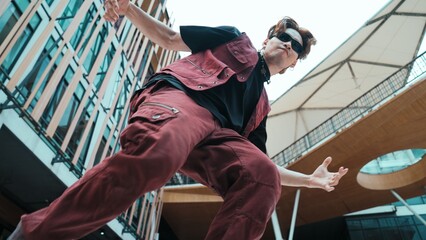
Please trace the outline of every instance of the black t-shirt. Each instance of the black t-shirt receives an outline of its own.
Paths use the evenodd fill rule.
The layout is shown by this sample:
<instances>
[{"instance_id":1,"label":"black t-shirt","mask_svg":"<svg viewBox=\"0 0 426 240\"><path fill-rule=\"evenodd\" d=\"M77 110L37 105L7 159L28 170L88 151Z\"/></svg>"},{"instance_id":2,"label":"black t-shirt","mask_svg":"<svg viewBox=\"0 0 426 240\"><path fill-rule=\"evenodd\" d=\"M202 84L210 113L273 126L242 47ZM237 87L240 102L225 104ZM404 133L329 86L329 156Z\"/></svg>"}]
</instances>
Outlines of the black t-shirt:
<instances>
[{"instance_id":1,"label":"black t-shirt","mask_svg":"<svg viewBox=\"0 0 426 240\"><path fill-rule=\"evenodd\" d=\"M185 92L198 104L209 110L217 119L223 128L230 128L241 134L250 118L256 106L264 87L264 82L269 80L270 74L266 66L266 77L261 71L262 64L260 60L249 77L245 82L240 82L235 79L231 79L226 83L210 89L201 91L197 91L190 89L185 86L177 79L170 75L158 75L147 83L149 85L158 80L165 80L175 87ZM241 35L240 31L234 27L226 26L215 27L191 26L181 26L180 31L183 40L191 50L194 53L208 49L212 49L220 45L228 42ZM266 152L266 117L257 129L251 133L248 139L264 152Z\"/></svg>"}]
</instances>

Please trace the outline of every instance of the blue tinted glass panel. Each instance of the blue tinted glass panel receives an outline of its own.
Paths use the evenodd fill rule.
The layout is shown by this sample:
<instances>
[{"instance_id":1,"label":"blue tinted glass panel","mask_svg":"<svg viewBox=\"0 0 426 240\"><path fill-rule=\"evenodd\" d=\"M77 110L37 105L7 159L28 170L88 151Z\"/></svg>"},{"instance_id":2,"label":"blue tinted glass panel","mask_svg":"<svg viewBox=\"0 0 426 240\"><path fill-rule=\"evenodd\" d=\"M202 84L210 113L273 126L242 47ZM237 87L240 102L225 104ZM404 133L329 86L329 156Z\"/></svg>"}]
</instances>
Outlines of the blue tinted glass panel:
<instances>
[{"instance_id":1,"label":"blue tinted glass panel","mask_svg":"<svg viewBox=\"0 0 426 240\"><path fill-rule=\"evenodd\" d=\"M74 118L83 96L84 90L85 90L83 86L79 83L76 90L71 99L60 121L57 129L55 133L58 142L62 142L65 137L72 122ZM81 126L77 126L74 132L79 130ZM69 153L70 157L74 155L72 151L72 154Z\"/></svg>"},{"instance_id":2,"label":"blue tinted glass panel","mask_svg":"<svg viewBox=\"0 0 426 240\"><path fill-rule=\"evenodd\" d=\"M382 234L382 238L380 239L393 240L398 240L402 239L399 231L397 227L392 227L394 228L389 228L381 229Z\"/></svg>"},{"instance_id":3,"label":"blue tinted glass panel","mask_svg":"<svg viewBox=\"0 0 426 240\"><path fill-rule=\"evenodd\" d=\"M77 30L70 41L71 45L76 49L78 45L81 41L83 37L86 33L89 28L90 25L94 19L96 12L97 9L96 8L94 4L92 4L88 11L85 15Z\"/></svg>"},{"instance_id":4,"label":"blue tinted glass panel","mask_svg":"<svg viewBox=\"0 0 426 240\"><path fill-rule=\"evenodd\" d=\"M83 0L72 0L74 1L69 1L67 6L66 6L62 15L59 19L58 21L60 26L62 27L63 31L65 31L69 26L83 2Z\"/></svg>"},{"instance_id":5,"label":"blue tinted glass panel","mask_svg":"<svg viewBox=\"0 0 426 240\"><path fill-rule=\"evenodd\" d=\"M52 117L58 106L68 86L71 79L74 74L74 72L71 67L68 67L60 81L54 93L46 107L41 118L40 119L40 124L45 128L47 127L50 122ZM54 139L58 141L57 142L61 143L62 139L57 137L59 136L58 135L54 135Z\"/></svg>"},{"instance_id":6,"label":"blue tinted glass panel","mask_svg":"<svg viewBox=\"0 0 426 240\"><path fill-rule=\"evenodd\" d=\"M74 131L69 144L68 149L73 152L77 149L78 145L80 144L81 138L85 130L87 125L89 122L90 117L94 108L94 103L95 99L92 98L95 96L92 92L92 95L88 100L84 109L83 110L82 114L79 119L75 131Z\"/></svg>"},{"instance_id":7,"label":"blue tinted glass panel","mask_svg":"<svg viewBox=\"0 0 426 240\"><path fill-rule=\"evenodd\" d=\"M87 72L90 72L92 68L94 63L96 60L103 45L105 41L106 36L108 33L107 29L104 24L101 30L99 34L98 34L94 43L90 49L90 50L83 64Z\"/></svg>"},{"instance_id":8,"label":"blue tinted glass panel","mask_svg":"<svg viewBox=\"0 0 426 240\"><path fill-rule=\"evenodd\" d=\"M417 225L418 235L420 236L422 240L426 240L426 226L424 225ZM424 216L423 219L425 219Z\"/></svg>"},{"instance_id":9,"label":"blue tinted glass panel","mask_svg":"<svg viewBox=\"0 0 426 240\"><path fill-rule=\"evenodd\" d=\"M55 0L46 0L46 2L50 7L51 5Z\"/></svg>"},{"instance_id":10,"label":"blue tinted glass panel","mask_svg":"<svg viewBox=\"0 0 426 240\"><path fill-rule=\"evenodd\" d=\"M414 239L412 238L416 235L417 229L414 227L416 226L402 226L404 227L399 227L401 238L402 239Z\"/></svg>"},{"instance_id":11,"label":"blue tinted glass panel","mask_svg":"<svg viewBox=\"0 0 426 240\"><path fill-rule=\"evenodd\" d=\"M368 230L364 230L364 239L369 240L375 240L384 239L381 236L381 234L380 229L366 229Z\"/></svg>"},{"instance_id":12,"label":"blue tinted glass panel","mask_svg":"<svg viewBox=\"0 0 426 240\"><path fill-rule=\"evenodd\" d=\"M39 88L36 93L35 96L31 102L29 108L28 106L28 111L31 112L33 112L32 111L40 98L45 89L45 88L50 81L52 76L54 73L57 67L60 63L63 57L63 55L64 54L60 53L57 58L51 69L49 69L49 71L46 76L43 80L40 87Z\"/></svg>"},{"instance_id":13,"label":"blue tinted glass panel","mask_svg":"<svg viewBox=\"0 0 426 240\"><path fill-rule=\"evenodd\" d=\"M2 68L8 73L10 74L11 69L13 68L18 60L22 55L22 53L27 46L29 41L33 35L35 31L35 30L39 25L41 21L41 19L38 13L35 13L30 22L24 30L18 39L5 59L2 64Z\"/></svg>"},{"instance_id":14,"label":"blue tinted glass panel","mask_svg":"<svg viewBox=\"0 0 426 240\"><path fill-rule=\"evenodd\" d=\"M8 7L0 18L0 45L2 44L4 40L11 31L15 25L21 15L21 13L13 3L14 2L10 2Z\"/></svg>"},{"instance_id":15,"label":"blue tinted glass panel","mask_svg":"<svg viewBox=\"0 0 426 240\"><path fill-rule=\"evenodd\" d=\"M396 227L397 225L394 218L381 218L380 220L379 218L379 223L380 227L385 227L383 228L390 227Z\"/></svg>"},{"instance_id":16,"label":"blue tinted glass panel","mask_svg":"<svg viewBox=\"0 0 426 240\"><path fill-rule=\"evenodd\" d=\"M362 220L362 225L364 229L373 228L378 228L379 226L377 219L366 219Z\"/></svg>"},{"instance_id":17,"label":"blue tinted glass panel","mask_svg":"<svg viewBox=\"0 0 426 240\"><path fill-rule=\"evenodd\" d=\"M93 24L92 28L91 26L90 33L86 35L85 34L85 39L78 53L78 57L82 57L81 56L83 52L87 46L90 39L93 35L93 33L97 26L101 18L99 15L96 20L95 24Z\"/></svg>"},{"instance_id":18,"label":"blue tinted glass panel","mask_svg":"<svg viewBox=\"0 0 426 240\"><path fill-rule=\"evenodd\" d=\"M17 88L19 92L19 96L17 96L18 101L23 104L34 89L37 85L41 79L43 73L52 59L53 56L56 52L58 48L59 40L60 39L56 40L52 37L50 37L47 42L34 65L30 71L20 83Z\"/></svg>"}]
</instances>

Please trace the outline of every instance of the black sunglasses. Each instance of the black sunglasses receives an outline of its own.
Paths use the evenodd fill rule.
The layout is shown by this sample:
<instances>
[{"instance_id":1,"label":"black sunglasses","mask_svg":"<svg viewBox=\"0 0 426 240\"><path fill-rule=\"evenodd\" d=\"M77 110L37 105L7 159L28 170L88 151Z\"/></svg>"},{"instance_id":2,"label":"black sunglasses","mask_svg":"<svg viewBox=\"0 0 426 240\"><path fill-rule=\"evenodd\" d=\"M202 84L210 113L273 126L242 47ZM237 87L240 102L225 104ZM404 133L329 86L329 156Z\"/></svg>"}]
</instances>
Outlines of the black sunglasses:
<instances>
[{"instance_id":1,"label":"black sunglasses","mask_svg":"<svg viewBox=\"0 0 426 240\"><path fill-rule=\"evenodd\" d=\"M298 54L301 54L303 52L303 48L301 44L297 41L293 39L290 35L284 32L277 36L276 37L283 42L291 42L291 46L294 51Z\"/></svg>"}]
</instances>

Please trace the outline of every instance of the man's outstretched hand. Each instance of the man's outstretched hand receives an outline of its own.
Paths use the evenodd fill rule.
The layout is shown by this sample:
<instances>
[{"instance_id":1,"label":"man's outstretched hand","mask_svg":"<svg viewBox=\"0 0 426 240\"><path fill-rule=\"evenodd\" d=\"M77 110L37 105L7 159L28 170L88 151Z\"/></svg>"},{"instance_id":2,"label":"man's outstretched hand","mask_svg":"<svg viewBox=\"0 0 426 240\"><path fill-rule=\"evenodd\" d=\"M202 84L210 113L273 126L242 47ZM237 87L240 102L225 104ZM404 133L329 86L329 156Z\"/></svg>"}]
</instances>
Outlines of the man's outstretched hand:
<instances>
[{"instance_id":1,"label":"man's outstretched hand","mask_svg":"<svg viewBox=\"0 0 426 240\"><path fill-rule=\"evenodd\" d=\"M338 171L339 172L329 172L327 168L333 159L331 157L327 157L320 166L318 166L316 170L309 176L310 178L308 186L310 188L320 188L325 190L329 192L334 190L336 185L338 184L340 179L348 172L348 168L340 167Z\"/></svg>"},{"instance_id":2,"label":"man's outstretched hand","mask_svg":"<svg viewBox=\"0 0 426 240\"><path fill-rule=\"evenodd\" d=\"M119 16L121 15L125 15L128 10L130 6L130 1L128 0L105 0L105 3L104 3L106 11L104 17L107 21L109 21L113 23L118 20Z\"/></svg>"}]
</instances>

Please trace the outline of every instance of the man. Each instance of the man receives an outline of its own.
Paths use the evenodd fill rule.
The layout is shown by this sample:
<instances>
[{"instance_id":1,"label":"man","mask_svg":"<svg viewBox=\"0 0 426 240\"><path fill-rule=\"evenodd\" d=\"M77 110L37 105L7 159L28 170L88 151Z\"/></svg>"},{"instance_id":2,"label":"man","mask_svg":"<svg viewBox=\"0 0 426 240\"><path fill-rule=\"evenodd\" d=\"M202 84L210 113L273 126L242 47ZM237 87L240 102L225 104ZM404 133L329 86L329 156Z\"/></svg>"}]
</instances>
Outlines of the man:
<instances>
[{"instance_id":1,"label":"man","mask_svg":"<svg viewBox=\"0 0 426 240\"><path fill-rule=\"evenodd\" d=\"M245 240L260 239L281 193L281 185L311 187L332 191L347 170L341 166L338 172L330 173L327 168L331 161L330 156L310 175L294 172L275 165L266 155L266 117L270 109L264 85L272 75L285 72L288 67L295 67L298 59L305 58L316 40L308 30L299 27L293 19L286 17L271 27L259 53L253 46L246 34L233 27L225 26L213 28L192 26L182 27L179 33L151 17L128 0L107 0L105 19L112 22L118 20L119 15L124 15L147 37L164 48L179 51L192 51L191 55L167 66L153 76L143 88L135 93L131 100L129 123L120 136L122 151L106 159L89 171L48 207L22 217L20 223L10 239L42 240L77 239L97 229L123 212L142 194L160 188L178 171L215 190L224 200L223 204L212 223L205 239L241 239Z\"/></svg>"}]
</instances>

